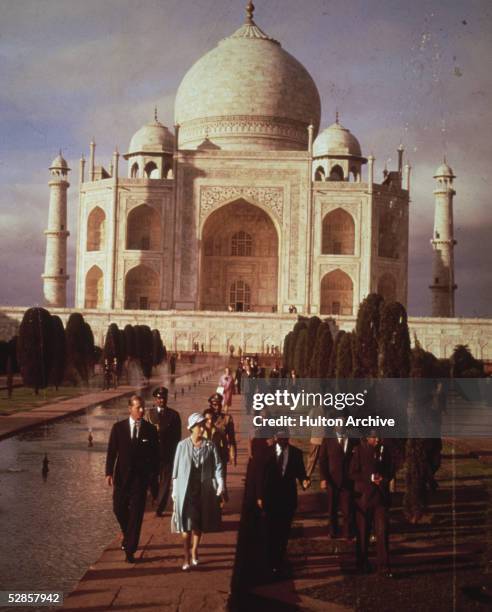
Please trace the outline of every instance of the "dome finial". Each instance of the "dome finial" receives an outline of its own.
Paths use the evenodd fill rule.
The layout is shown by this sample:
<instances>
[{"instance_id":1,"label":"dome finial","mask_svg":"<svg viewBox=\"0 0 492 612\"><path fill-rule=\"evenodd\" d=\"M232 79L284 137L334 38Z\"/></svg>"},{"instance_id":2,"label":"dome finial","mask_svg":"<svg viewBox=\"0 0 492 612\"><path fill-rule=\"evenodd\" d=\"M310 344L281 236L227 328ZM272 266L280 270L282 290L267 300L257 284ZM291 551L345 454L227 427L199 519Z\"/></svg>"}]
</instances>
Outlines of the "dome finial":
<instances>
[{"instance_id":1,"label":"dome finial","mask_svg":"<svg viewBox=\"0 0 492 612\"><path fill-rule=\"evenodd\" d=\"M336 120L335 122L338 126L339 124L339 112L337 107L336 112Z\"/></svg>"},{"instance_id":2,"label":"dome finial","mask_svg":"<svg viewBox=\"0 0 492 612\"><path fill-rule=\"evenodd\" d=\"M156 123L158 120L158 115L157 106L155 106L154 109L154 119Z\"/></svg>"},{"instance_id":3,"label":"dome finial","mask_svg":"<svg viewBox=\"0 0 492 612\"><path fill-rule=\"evenodd\" d=\"M249 25L253 25L253 16L255 8L254 3L250 0L249 1L246 7L246 18L245 23Z\"/></svg>"}]
</instances>

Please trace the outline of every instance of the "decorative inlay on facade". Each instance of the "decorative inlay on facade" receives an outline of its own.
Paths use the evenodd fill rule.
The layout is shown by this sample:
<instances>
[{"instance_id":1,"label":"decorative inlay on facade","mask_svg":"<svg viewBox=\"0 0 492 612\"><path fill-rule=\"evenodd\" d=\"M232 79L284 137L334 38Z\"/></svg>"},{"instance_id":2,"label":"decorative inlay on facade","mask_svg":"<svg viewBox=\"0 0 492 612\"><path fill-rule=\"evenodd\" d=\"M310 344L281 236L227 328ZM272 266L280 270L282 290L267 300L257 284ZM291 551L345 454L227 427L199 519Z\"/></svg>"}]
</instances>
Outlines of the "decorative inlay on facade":
<instances>
[{"instance_id":1,"label":"decorative inlay on facade","mask_svg":"<svg viewBox=\"0 0 492 612\"><path fill-rule=\"evenodd\" d=\"M201 186L200 191L200 220L202 220L212 211L217 208L222 204L238 198L242 198L266 208L273 212L278 220L281 221L283 216L283 188L279 187L258 187L236 186Z\"/></svg>"},{"instance_id":2,"label":"decorative inlay on facade","mask_svg":"<svg viewBox=\"0 0 492 612\"><path fill-rule=\"evenodd\" d=\"M307 132L305 123L291 119L266 116L230 115L222 117L216 117L202 118L188 122L183 122L180 127L180 145L182 146L187 142L199 139L227 136L238 134L253 136L275 136L302 142L307 142Z\"/></svg>"}]
</instances>

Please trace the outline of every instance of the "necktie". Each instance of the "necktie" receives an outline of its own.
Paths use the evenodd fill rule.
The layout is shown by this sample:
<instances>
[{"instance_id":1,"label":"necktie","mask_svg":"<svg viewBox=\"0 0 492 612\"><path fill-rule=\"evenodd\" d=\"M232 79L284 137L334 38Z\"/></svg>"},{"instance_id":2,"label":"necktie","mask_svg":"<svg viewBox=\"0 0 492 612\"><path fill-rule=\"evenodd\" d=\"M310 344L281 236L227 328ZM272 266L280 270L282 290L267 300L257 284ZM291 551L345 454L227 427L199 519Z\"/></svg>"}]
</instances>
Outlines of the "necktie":
<instances>
[{"instance_id":1,"label":"necktie","mask_svg":"<svg viewBox=\"0 0 492 612\"><path fill-rule=\"evenodd\" d=\"M138 437L138 433L139 427L137 420L136 422L135 420L133 430L132 441L136 441Z\"/></svg>"}]
</instances>

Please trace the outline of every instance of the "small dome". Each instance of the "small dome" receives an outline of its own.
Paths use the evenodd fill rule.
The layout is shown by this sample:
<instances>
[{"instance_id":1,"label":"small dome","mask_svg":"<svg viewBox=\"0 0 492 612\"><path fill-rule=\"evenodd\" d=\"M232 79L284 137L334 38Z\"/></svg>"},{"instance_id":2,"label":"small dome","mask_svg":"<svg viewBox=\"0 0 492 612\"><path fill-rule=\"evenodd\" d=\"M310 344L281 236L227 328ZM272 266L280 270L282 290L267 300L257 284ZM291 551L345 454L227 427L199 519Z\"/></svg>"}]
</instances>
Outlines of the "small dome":
<instances>
[{"instance_id":1,"label":"small dome","mask_svg":"<svg viewBox=\"0 0 492 612\"><path fill-rule=\"evenodd\" d=\"M434 178L443 177L455 178L454 172L453 171L451 167L444 161L437 169L435 173Z\"/></svg>"},{"instance_id":2,"label":"small dome","mask_svg":"<svg viewBox=\"0 0 492 612\"><path fill-rule=\"evenodd\" d=\"M51 170L55 169L70 170L66 161L60 152L59 154L52 162L49 169Z\"/></svg>"},{"instance_id":3,"label":"small dome","mask_svg":"<svg viewBox=\"0 0 492 612\"><path fill-rule=\"evenodd\" d=\"M314 157L330 156L347 156L362 157L361 148L358 140L349 130L342 126L339 122L336 122L320 133L314 142L313 149L313 153Z\"/></svg>"},{"instance_id":4,"label":"small dome","mask_svg":"<svg viewBox=\"0 0 492 612\"><path fill-rule=\"evenodd\" d=\"M130 142L128 155L147 152L152 153L173 153L174 149L174 137L170 130L156 119L154 121L141 127L133 136Z\"/></svg>"}]
</instances>

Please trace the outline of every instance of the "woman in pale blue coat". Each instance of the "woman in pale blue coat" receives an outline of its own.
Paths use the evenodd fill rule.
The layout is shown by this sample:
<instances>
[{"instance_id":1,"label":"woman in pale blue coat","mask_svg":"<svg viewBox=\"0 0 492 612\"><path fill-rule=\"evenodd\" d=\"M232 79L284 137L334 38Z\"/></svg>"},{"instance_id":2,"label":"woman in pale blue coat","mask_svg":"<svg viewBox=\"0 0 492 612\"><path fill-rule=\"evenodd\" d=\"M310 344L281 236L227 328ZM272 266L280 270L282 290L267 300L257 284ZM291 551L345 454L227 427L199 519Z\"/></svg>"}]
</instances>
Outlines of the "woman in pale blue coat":
<instances>
[{"instance_id":1,"label":"woman in pale blue coat","mask_svg":"<svg viewBox=\"0 0 492 612\"><path fill-rule=\"evenodd\" d=\"M174 508L170 531L174 533L182 533L184 548L184 562L182 569L187 570L192 566L198 565L198 547L203 532L220 531L221 515L220 500L224 487L222 463L216 446L211 442L203 438L204 424L205 419L201 413L193 413L188 419L188 428L192 435L178 443L175 455L173 469L173 495Z\"/></svg>"}]
</instances>

